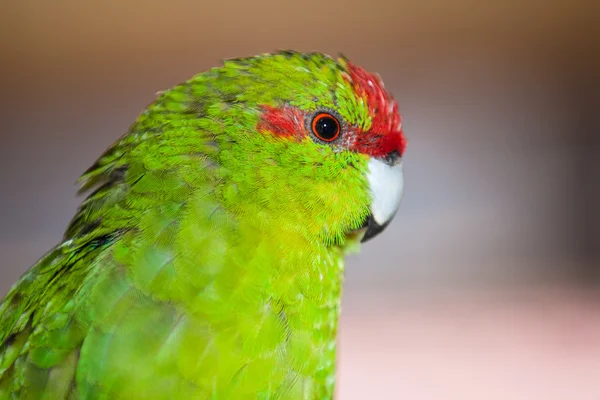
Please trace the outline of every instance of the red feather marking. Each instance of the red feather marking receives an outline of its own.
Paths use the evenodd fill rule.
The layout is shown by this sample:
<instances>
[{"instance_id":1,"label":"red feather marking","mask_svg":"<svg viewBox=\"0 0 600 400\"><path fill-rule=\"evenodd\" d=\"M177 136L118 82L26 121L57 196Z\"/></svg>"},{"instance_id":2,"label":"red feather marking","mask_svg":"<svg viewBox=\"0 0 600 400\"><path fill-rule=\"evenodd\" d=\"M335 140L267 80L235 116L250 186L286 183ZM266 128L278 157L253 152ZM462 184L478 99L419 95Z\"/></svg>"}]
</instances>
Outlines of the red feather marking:
<instances>
[{"instance_id":1,"label":"red feather marking","mask_svg":"<svg viewBox=\"0 0 600 400\"><path fill-rule=\"evenodd\" d=\"M368 131L357 131L355 137L355 141L351 147L353 150L376 157L384 156L395 150L402 156L406 147L406 140L401 128L401 118L396 101L384 88L383 82L379 76L369 73L362 68L349 63L350 82L354 87L355 92L366 100L372 122L371 127Z\"/></svg>"},{"instance_id":2,"label":"red feather marking","mask_svg":"<svg viewBox=\"0 0 600 400\"><path fill-rule=\"evenodd\" d=\"M279 108L265 105L257 127L258 131L267 131L278 136L301 138L306 135L304 127L304 117L298 109L286 106Z\"/></svg>"}]
</instances>

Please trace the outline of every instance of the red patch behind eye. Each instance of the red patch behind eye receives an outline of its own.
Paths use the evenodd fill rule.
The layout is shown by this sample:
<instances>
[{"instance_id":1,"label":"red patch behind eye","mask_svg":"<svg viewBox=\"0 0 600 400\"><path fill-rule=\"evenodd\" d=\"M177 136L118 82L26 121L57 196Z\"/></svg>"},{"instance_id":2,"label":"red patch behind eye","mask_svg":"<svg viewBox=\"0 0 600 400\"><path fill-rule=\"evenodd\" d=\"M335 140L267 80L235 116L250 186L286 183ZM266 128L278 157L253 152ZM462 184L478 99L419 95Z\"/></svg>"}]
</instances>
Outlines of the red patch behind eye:
<instances>
[{"instance_id":1,"label":"red patch behind eye","mask_svg":"<svg viewBox=\"0 0 600 400\"><path fill-rule=\"evenodd\" d=\"M381 78L366 71L362 68L349 63L350 82L358 95L366 99L372 122L371 128L365 132L357 132L354 144L352 146L353 150L373 156L384 156L395 150L402 156L406 147L406 140L401 129L401 117L398 111L398 105L391 95L384 88Z\"/></svg>"},{"instance_id":2,"label":"red patch behind eye","mask_svg":"<svg viewBox=\"0 0 600 400\"><path fill-rule=\"evenodd\" d=\"M278 108L264 105L261 119L257 127L260 130L268 131L278 136L297 137L301 137L305 136L303 124L304 124L304 117L298 109L291 107L286 107Z\"/></svg>"}]
</instances>

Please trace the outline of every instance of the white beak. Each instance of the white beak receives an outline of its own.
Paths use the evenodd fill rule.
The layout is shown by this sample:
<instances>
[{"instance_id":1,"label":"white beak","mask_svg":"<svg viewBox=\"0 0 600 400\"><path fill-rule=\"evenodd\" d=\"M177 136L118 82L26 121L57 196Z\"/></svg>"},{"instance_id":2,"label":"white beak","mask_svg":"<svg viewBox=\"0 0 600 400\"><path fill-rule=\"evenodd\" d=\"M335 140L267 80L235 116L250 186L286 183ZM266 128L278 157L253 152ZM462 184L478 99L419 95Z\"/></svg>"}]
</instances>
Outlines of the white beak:
<instances>
[{"instance_id":1,"label":"white beak","mask_svg":"<svg viewBox=\"0 0 600 400\"><path fill-rule=\"evenodd\" d=\"M397 211L403 194L403 174L402 163L400 160L393 164L388 163L380 159L372 158L369 162L368 180L370 187L372 200L371 207L371 215L366 224L367 230L362 240L363 242L371 238L382 231L389 223L393 218Z\"/></svg>"}]
</instances>

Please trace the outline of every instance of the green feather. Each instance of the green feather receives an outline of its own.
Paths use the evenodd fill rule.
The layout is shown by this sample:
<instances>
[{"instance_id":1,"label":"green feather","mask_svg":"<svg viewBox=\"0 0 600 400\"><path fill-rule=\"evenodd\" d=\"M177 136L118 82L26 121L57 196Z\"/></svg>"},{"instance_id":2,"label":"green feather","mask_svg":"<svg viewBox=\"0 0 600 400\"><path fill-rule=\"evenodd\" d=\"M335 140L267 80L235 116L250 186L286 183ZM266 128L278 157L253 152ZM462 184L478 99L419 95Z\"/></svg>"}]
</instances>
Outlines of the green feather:
<instances>
[{"instance_id":1,"label":"green feather","mask_svg":"<svg viewBox=\"0 0 600 400\"><path fill-rule=\"evenodd\" d=\"M368 156L319 144L310 139L294 140L257 130L262 106L292 106L308 112L322 108L334 110L350 125L367 129L371 123L368 107L347 81L347 62L319 54L281 53L229 61L165 92L141 114L126 135L113 144L81 178L82 191L92 190L67 228L64 241L33 266L9 292L0 307L0 398L162 399L173 398L238 399L328 399L333 396L337 323L340 307L344 249L357 241L348 234L359 227L369 212L370 197L366 175Z\"/></svg>"}]
</instances>

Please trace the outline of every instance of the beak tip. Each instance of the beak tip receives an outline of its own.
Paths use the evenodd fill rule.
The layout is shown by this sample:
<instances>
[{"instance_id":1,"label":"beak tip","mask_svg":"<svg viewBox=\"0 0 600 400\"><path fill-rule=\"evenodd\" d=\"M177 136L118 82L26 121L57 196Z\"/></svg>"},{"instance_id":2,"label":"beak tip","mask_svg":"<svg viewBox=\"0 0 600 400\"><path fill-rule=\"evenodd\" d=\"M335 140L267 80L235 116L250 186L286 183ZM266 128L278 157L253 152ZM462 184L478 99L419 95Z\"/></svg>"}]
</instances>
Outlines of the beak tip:
<instances>
[{"instance_id":1,"label":"beak tip","mask_svg":"<svg viewBox=\"0 0 600 400\"><path fill-rule=\"evenodd\" d=\"M391 219L386 222L381 226L374 218L372 214L368 216L363 225L363 228L367 228L361 240L362 244L366 242L380 233L388 226Z\"/></svg>"}]
</instances>

